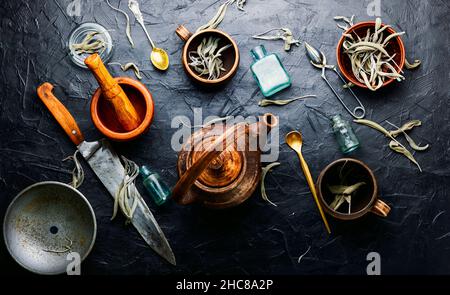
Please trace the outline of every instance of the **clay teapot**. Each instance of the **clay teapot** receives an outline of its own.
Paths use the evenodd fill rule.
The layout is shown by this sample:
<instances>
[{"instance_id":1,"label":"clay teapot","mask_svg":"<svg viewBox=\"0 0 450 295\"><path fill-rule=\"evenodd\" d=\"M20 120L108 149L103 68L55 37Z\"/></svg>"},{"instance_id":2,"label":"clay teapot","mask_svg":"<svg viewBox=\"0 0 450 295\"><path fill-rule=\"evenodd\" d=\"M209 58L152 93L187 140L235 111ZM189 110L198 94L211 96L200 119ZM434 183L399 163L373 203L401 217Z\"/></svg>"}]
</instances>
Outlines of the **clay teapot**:
<instances>
[{"instance_id":1,"label":"clay teapot","mask_svg":"<svg viewBox=\"0 0 450 295\"><path fill-rule=\"evenodd\" d=\"M185 205L195 203L200 203L209 208L223 209L237 206L249 198L255 190L261 178L261 153L260 146L266 144L260 140L266 137L272 128L278 125L278 118L270 114L266 114L257 122L252 124L240 123L230 126L221 123L208 126L199 130L192 135L183 146L178 156L178 171L180 178L172 193L172 197L178 204Z\"/></svg>"}]
</instances>

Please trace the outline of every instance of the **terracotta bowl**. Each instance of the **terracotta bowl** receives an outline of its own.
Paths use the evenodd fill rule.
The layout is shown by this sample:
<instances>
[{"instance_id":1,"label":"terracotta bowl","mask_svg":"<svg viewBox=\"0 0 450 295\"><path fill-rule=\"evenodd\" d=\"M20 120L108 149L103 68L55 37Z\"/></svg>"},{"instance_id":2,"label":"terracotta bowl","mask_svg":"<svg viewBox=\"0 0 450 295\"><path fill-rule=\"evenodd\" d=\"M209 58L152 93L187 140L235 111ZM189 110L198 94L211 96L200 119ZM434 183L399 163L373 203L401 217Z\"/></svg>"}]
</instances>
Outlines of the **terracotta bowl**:
<instances>
[{"instance_id":1,"label":"terracotta bowl","mask_svg":"<svg viewBox=\"0 0 450 295\"><path fill-rule=\"evenodd\" d=\"M176 29L176 33L185 43L182 53L182 63L186 73L190 78L199 84L205 86L220 86L225 84L230 81L237 71L240 58L238 47L236 43L229 35L222 31L214 29L207 29L194 34L188 31L186 27L181 25ZM202 76L199 76L189 65L189 60L188 53L191 51L196 51L198 46L204 38L208 38L211 36L220 37L219 48L229 44L233 45L224 51L221 58L224 64L226 71L222 72L218 79L210 80Z\"/></svg>"},{"instance_id":2,"label":"terracotta bowl","mask_svg":"<svg viewBox=\"0 0 450 295\"><path fill-rule=\"evenodd\" d=\"M365 84L358 81L355 77L352 71L350 60L347 55L343 51L343 44L346 38L345 36L342 36L339 41L336 51L337 57L337 61L339 69L346 79L356 85L362 88L368 88ZM391 55L396 54L394 60L396 64L400 67L399 73L403 70L405 63L405 50L403 42L400 37L396 37L391 40L386 48L387 52ZM362 38L362 37L366 36L368 28L372 28L372 32L375 26L375 21L369 21L367 22L363 22L356 24L347 30L345 34L350 34L354 35L356 34ZM385 81L382 87L385 87L397 79L390 79ZM391 34L397 33L394 29L388 27L385 31Z\"/></svg>"},{"instance_id":3,"label":"terracotta bowl","mask_svg":"<svg viewBox=\"0 0 450 295\"><path fill-rule=\"evenodd\" d=\"M125 131L117 119L112 105L103 97L101 88L98 88L93 95L91 103L91 117L98 130L107 137L116 141L129 141L135 139L148 130L152 122L154 113L154 105L152 96L146 87L142 83L127 77L117 77L116 80L123 89L139 115L142 121L138 127L131 131Z\"/></svg>"}]
</instances>

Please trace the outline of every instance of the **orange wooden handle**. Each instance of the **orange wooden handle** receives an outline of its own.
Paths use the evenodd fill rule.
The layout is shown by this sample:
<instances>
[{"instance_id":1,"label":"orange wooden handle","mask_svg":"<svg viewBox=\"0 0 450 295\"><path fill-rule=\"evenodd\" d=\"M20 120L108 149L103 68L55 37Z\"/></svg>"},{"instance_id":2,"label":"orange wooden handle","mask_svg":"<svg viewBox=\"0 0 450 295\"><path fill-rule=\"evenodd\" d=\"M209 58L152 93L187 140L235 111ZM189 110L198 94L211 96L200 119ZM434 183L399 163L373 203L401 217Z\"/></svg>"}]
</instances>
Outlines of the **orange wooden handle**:
<instances>
[{"instance_id":1,"label":"orange wooden handle","mask_svg":"<svg viewBox=\"0 0 450 295\"><path fill-rule=\"evenodd\" d=\"M94 75L100 86L101 87L103 96L112 103L114 109L118 120L122 126L127 131L131 131L135 129L139 126L141 121L138 114L120 85L117 82L109 73L98 54L93 54L85 59L85 63Z\"/></svg>"},{"instance_id":2,"label":"orange wooden handle","mask_svg":"<svg viewBox=\"0 0 450 295\"><path fill-rule=\"evenodd\" d=\"M377 199L375 203L373 209L372 207L371 212L379 216L383 217L387 217L391 210L390 206L381 200Z\"/></svg>"},{"instance_id":3,"label":"orange wooden handle","mask_svg":"<svg viewBox=\"0 0 450 295\"><path fill-rule=\"evenodd\" d=\"M186 42L192 37L192 33L183 25L180 25L175 31L179 38L185 42Z\"/></svg>"},{"instance_id":4,"label":"orange wooden handle","mask_svg":"<svg viewBox=\"0 0 450 295\"><path fill-rule=\"evenodd\" d=\"M82 142L85 140L75 120L70 113L62 103L56 98L52 92L53 88L53 85L47 82L45 82L37 88L38 95L41 100L46 106L53 116L64 130L74 144L78 146Z\"/></svg>"}]
</instances>

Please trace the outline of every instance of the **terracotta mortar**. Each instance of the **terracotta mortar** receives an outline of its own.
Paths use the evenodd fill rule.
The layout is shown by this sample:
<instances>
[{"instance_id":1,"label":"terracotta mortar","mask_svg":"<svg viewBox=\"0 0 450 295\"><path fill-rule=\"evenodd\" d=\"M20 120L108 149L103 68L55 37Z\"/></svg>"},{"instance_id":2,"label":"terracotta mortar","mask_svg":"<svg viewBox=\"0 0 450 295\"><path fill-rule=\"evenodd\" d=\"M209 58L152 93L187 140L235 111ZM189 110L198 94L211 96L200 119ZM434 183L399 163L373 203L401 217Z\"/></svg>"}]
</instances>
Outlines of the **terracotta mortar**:
<instances>
[{"instance_id":1,"label":"terracotta mortar","mask_svg":"<svg viewBox=\"0 0 450 295\"><path fill-rule=\"evenodd\" d=\"M154 105L151 93L148 90L145 85L140 82L127 77L117 77L119 78L114 78L122 88L139 116L140 120L138 127L130 131L126 131L119 122L112 104L104 97L101 88L98 88L93 95L91 103L91 117L94 124L100 132L110 139L117 141L129 141L138 137L148 130L152 122L154 113Z\"/></svg>"}]
</instances>

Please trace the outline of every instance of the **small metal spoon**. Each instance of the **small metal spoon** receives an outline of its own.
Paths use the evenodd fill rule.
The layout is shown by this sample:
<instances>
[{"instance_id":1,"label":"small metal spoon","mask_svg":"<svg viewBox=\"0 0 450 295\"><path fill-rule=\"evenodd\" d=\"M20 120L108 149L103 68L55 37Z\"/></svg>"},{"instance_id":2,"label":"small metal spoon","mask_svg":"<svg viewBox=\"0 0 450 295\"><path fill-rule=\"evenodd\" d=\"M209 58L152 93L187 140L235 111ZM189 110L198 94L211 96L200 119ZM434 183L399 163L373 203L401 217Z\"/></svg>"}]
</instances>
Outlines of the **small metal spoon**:
<instances>
[{"instance_id":1,"label":"small metal spoon","mask_svg":"<svg viewBox=\"0 0 450 295\"><path fill-rule=\"evenodd\" d=\"M317 206L327 231L330 235L331 231L325 215L319 202L316 191L314 182L313 180L308 166L302 155L302 144L303 142L301 133L296 131L292 131L286 135L285 140L286 142L298 155L302 169L308 184Z\"/></svg>"},{"instance_id":2,"label":"small metal spoon","mask_svg":"<svg viewBox=\"0 0 450 295\"><path fill-rule=\"evenodd\" d=\"M138 1L134 0L129 0L128 6L133 13L136 19L143 29L152 47L152 51L150 57L152 63L157 69L165 71L169 66L169 57L166 51L161 48L156 47L155 43L154 43L149 34L145 26L144 20L142 14L140 10Z\"/></svg>"}]
</instances>

